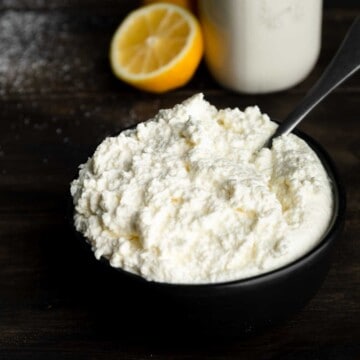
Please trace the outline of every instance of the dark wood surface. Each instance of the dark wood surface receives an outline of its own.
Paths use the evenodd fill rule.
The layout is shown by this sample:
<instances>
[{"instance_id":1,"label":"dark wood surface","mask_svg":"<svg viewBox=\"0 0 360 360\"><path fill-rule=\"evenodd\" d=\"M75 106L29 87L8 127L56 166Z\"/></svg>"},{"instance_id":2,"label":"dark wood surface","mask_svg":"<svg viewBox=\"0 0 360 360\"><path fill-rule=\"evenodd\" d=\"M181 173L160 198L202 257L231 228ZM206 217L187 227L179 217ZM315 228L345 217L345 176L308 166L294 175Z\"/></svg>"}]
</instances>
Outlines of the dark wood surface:
<instances>
[{"instance_id":1,"label":"dark wood surface","mask_svg":"<svg viewBox=\"0 0 360 360\"><path fill-rule=\"evenodd\" d=\"M106 136L151 117L159 108L170 107L196 92L201 91L217 106L243 106L257 104L272 117L280 119L286 115L318 77L335 51L354 17L360 12L360 8L326 10L324 17L323 44L320 58L316 67L305 81L288 91L264 96L247 96L233 93L220 88L211 78L203 64L193 79L185 88L159 96L139 92L119 82L111 75L107 55L110 38L117 25L129 9L137 3L128 1L0 0L0 359L241 359L360 359L360 224L359 219L360 189L360 157L359 118L360 76L353 77L318 107L300 127L320 142L330 153L338 167L348 192L348 207L345 231L337 246L330 272L320 291L303 310L281 325L246 340L237 340L226 344L214 341L210 344L188 344L179 339L172 342L147 341L147 332L151 332L151 324L142 324L140 319L129 330L131 336L124 336L129 325L121 320L121 312L128 311L120 304L109 311L103 311L112 292L122 286L113 278L104 279L104 274L88 263L81 251L74 244L76 240L68 227L66 215L70 181L75 175L79 164L86 160L98 143ZM116 325L112 321L111 312L116 313ZM140 299L142 306L146 307L146 299Z\"/></svg>"}]
</instances>

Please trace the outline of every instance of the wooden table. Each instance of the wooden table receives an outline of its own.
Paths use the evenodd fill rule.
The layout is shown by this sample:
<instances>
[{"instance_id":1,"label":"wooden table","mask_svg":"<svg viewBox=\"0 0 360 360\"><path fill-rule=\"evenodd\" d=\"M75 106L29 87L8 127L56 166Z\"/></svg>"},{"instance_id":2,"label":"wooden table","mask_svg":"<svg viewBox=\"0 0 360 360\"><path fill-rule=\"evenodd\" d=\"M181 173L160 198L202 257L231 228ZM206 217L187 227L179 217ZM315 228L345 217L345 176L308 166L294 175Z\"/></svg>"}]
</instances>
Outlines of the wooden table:
<instances>
[{"instance_id":1,"label":"wooden table","mask_svg":"<svg viewBox=\"0 0 360 360\"><path fill-rule=\"evenodd\" d=\"M0 359L191 359L360 359L360 248L359 243L360 165L359 110L360 88L359 76L353 78L340 88L315 110L301 126L327 149L337 164L348 192L348 206L345 232L337 246L331 270L319 293L302 311L283 324L250 339L234 341L225 345L215 342L206 345L156 341L147 341L141 322L131 330L133 336L123 337L108 329L125 328L127 323L111 324L111 318L98 321L114 286L119 286L114 279L105 280L95 267L88 264L80 250L74 244L74 237L67 224L66 215L70 181L75 175L79 164L85 161L99 142L106 136L151 117L159 108L170 107L196 92L202 91L216 106L238 106L242 108L250 104L257 104L273 117L281 119L290 111L319 76L338 46L359 8L325 10L322 53L316 67L305 81L288 91L264 96L248 96L232 93L221 88L212 80L203 64L194 78L185 88L159 96L138 92L115 79L110 71L107 55L110 38L120 20L136 2L115 0L102 2L91 0L15 1L0 1ZM120 304L113 312L124 311Z\"/></svg>"}]
</instances>

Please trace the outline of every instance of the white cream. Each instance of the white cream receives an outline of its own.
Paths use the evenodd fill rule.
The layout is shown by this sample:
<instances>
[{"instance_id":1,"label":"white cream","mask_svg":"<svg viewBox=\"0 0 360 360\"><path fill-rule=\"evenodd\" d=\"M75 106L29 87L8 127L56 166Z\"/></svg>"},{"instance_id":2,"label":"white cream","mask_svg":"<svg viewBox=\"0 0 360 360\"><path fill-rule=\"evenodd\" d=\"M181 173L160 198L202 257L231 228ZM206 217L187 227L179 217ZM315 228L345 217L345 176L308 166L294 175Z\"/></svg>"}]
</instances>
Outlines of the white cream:
<instances>
[{"instance_id":1,"label":"white cream","mask_svg":"<svg viewBox=\"0 0 360 360\"><path fill-rule=\"evenodd\" d=\"M115 267L119 267L150 280L173 283L212 283L244 278L260 274L278 268L299 258L319 243L328 226L332 213L332 192L328 177L319 159L304 141L293 135L284 136L274 141L273 148L257 151L278 126L256 107L249 107L243 112L238 109L218 110L203 99L203 94L198 94L171 109L161 111L152 119L114 137L107 138L99 145L92 158L80 167L79 178L72 182L71 187L75 208L75 228L86 236L98 259L103 255Z\"/></svg>"}]
</instances>

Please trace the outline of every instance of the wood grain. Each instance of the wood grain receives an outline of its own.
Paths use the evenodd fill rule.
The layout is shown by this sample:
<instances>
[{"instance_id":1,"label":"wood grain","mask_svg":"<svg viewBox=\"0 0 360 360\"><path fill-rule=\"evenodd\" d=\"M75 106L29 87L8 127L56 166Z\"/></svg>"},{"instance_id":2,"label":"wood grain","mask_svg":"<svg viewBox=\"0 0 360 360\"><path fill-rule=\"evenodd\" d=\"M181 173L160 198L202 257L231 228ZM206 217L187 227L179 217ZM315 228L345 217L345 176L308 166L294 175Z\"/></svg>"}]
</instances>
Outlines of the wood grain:
<instances>
[{"instance_id":1,"label":"wood grain","mask_svg":"<svg viewBox=\"0 0 360 360\"><path fill-rule=\"evenodd\" d=\"M115 277L105 275L79 248L68 225L67 210L70 181L74 178L79 164L85 160L103 138L153 116L160 108L172 106L195 92L203 91L206 97L217 106L238 106L242 108L250 104L257 104L274 118L282 119L301 98L326 66L359 8L329 10L325 13L322 52L317 66L303 83L285 92L263 96L245 96L226 91L213 82L203 63L192 81L185 88L160 96L141 93L119 82L110 73L107 58L107 48L114 29L133 4L123 1L101 3L93 1L0 1L0 123L0 359L240 359L360 359L360 248L358 239L360 234L360 168L359 107L360 84L359 75L347 82L318 107L301 126L327 149L338 166L348 193L348 208L345 232L336 248L333 264L323 287L307 307L287 322L254 337L225 344L214 342L210 344L185 343L181 338L167 343L159 339L148 341L148 335L155 327L134 313L135 323L131 323L132 316L121 314L127 301L112 304L112 294L122 297ZM139 299L138 306L146 308L146 299ZM21 24L25 24L28 34L22 33Z\"/></svg>"}]
</instances>

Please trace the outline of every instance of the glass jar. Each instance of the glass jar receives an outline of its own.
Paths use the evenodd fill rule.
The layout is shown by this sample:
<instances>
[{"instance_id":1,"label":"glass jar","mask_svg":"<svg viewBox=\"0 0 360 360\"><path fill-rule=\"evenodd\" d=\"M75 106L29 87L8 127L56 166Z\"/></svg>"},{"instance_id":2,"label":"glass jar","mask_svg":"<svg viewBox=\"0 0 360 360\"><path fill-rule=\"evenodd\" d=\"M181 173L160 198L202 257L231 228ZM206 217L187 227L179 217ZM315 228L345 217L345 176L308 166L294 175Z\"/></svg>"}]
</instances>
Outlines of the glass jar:
<instances>
[{"instance_id":1,"label":"glass jar","mask_svg":"<svg viewBox=\"0 0 360 360\"><path fill-rule=\"evenodd\" d=\"M209 70L220 84L236 91L247 93L266 93L286 89L302 81L312 69L318 57L321 43L322 0L199 0L200 17L204 31L205 47L205 57Z\"/></svg>"}]
</instances>

